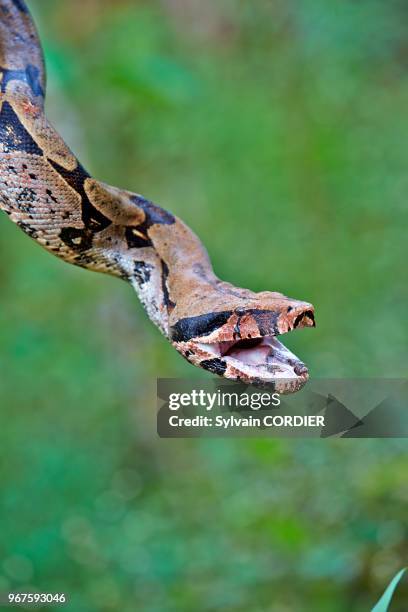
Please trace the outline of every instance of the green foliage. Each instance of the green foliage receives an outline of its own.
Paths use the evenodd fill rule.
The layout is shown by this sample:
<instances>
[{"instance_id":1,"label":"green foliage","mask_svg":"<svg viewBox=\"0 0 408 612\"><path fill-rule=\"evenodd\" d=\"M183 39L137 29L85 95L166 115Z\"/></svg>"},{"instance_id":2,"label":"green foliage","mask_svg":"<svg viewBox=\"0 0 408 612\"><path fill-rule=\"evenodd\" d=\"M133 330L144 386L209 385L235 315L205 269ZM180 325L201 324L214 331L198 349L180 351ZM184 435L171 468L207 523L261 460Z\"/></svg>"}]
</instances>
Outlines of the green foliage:
<instances>
[{"instance_id":1,"label":"green foliage","mask_svg":"<svg viewBox=\"0 0 408 612\"><path fill-rule=\"evenodd\" d=\"M91 173L103 180L144 194L182 217L204 240L220 277L255 290L272 289L315 303L318 328L289 335L286 343L309 364L312 376L406 376L406 265L407 119L408 83L405 33L406 7L400 1L266 2L178 0L174 2L117 0L31 1L45 45L49 72L48 113ZM107 610L162 612L185 611L366 612L393 573L406 563L406 456L403 441L157 440L155 433L155 377L204 377L175 354L148 320L131 289L117 280L70 267L45 253L3 216L0 220L0 276L2 295L0 314L1 484L0 592L24 586L69 593L72 611ZM408 605L402 584L394 598L403 611Z\"/></svg>"},{"instance_id":2,"label":"green foliage","mask_svg":"<svg viewBox=\"0 0 408 612\"><path fill-rule=\"evenodd\" d=\"M406 567L396 574L390 583L382 596L378 602L371 611L373 612L387 612L388 609L395 591L400 581L406 570Z\"/></svg>"}]
</instances>

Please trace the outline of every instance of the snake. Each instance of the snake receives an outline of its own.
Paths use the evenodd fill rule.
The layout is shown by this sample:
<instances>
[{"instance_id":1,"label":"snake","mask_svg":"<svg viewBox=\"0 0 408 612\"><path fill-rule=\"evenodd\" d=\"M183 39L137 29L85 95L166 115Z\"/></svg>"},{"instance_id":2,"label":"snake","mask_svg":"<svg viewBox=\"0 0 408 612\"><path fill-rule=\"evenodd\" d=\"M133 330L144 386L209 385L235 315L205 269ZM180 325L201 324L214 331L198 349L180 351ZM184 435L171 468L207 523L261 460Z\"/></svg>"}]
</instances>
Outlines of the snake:
<instances>
[{"instance_id":1,"label":"snake","mask_svg":"<svg viewBox=\"0 0 408 612\"><path fill-rule=\"evenodd\" d=\"M24 0L0 0L0 207L24 232L51 253L65 261L88 270L109 274L123 279L133 287L149 317L175 349L191 364L226 379L248 385L271 386L283 392L296 392L310 377L306 365L276 338L295 329L315 326L314 306L307 302L293 299L275 291L254 292L220 280L215 274L207 251L195 233L179 218L139 194L111 186L92 177L82 165L47 118L44 110L46 83L44 58L37 30Z\"/></svg>"}]
</instances>

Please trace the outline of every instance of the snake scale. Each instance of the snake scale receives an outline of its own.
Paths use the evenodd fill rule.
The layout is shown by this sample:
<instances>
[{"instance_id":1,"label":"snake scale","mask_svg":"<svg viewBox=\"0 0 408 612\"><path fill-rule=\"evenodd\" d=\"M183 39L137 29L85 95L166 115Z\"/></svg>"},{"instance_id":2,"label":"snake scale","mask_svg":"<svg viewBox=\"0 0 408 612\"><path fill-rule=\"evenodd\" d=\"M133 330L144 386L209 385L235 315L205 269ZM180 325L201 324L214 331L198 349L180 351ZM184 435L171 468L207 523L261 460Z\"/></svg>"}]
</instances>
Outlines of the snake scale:
<instances>
[{"instance_id":1,"label":"snake scale","mask_svg":"<svg viewBox=\"0 0 408 612\"><path fill-rule=\"evenodd\" d=\"M265 291L257 293L223 282L214 274L207 252L195 234L178 218L140 195L110 186L91 177L44 115L45 75L43 55L35 26L24 0L0 0L0 206L13 222L49 251L67 262L92 270L121 277L133 286L149 316L178 352L192 364L226 378L249 384L272 384L279 390L296 391L307 381L307 367L275 337L297 328L314 326L314 307L309 303L288 298L280 293Z\"/></svg>"}]
</instances>

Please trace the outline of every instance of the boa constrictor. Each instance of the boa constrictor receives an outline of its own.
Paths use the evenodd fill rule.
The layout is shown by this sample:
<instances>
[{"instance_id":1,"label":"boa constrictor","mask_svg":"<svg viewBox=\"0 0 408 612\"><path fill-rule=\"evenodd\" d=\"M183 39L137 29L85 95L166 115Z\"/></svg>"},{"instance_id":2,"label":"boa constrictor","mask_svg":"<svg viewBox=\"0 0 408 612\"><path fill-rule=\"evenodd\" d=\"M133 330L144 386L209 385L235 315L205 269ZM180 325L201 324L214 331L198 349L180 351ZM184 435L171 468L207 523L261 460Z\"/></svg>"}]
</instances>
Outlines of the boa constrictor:
<instances>
[{"instance_id":1,"label":"boa constrictor","mask_svg":"<svg viewBox=\"0 0 408 612\"><path fill-rule=\"evenodd\" d=\"M307 367L277 340L276 336L297 328L314 325L314 310L312 304L288 298L277 292L252 292L219 280L214 274L207 252L195 234L179 219L142 196L107 185L90 176L48 121L44 113L45 73L42 52L37 33L24 0L0 0L0 64L1 86L0 109L0 206L12 220L47 250L68 262L88 269L119 276L132 284L151 319L180 354L194 365L229 379L258 384L274 384L278 390L297 391L308 379Z\"/></svg>"}]
</instances>

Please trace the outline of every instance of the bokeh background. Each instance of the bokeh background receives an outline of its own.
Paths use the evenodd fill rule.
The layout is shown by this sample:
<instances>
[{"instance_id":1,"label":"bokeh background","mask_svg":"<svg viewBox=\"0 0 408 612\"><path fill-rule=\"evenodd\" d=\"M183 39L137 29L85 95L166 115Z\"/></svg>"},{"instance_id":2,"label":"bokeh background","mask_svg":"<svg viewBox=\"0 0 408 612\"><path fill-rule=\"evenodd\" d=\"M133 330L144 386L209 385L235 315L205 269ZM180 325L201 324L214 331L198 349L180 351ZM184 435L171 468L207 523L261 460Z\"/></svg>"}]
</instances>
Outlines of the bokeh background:
<instances>
[{"instance_id":1,"label":"bokeh background","mask_svg":"<svg viewBox=\"0 0 408 612\"><path fill-rule=\"evenodd\" d=\"M288 336L286 344L308 363L312 377L399 377L407 375L407 300L408 74L407 3L396 0L327 1L159 0L30 0L39 25L48 65L48 113L90 172L100 179L144 194L183 218L204 239L219 277L254 290L273 289L315 303L318 327ZM0 222L0 380L1 430L0 590L28 588L68 593L74 612L97 610L157 612L189 611L364 612L371 608L394 573L408 563L407 532L408 491L406 443L401 440L310 441L258 440L158 440L155 431L155 377L204 377L176 354L148 320L130 287L118 280L71 267L48 255L1 215ZM408 594L402 585L392 610L408 610Z\"/></svg>"}]
</instances>

